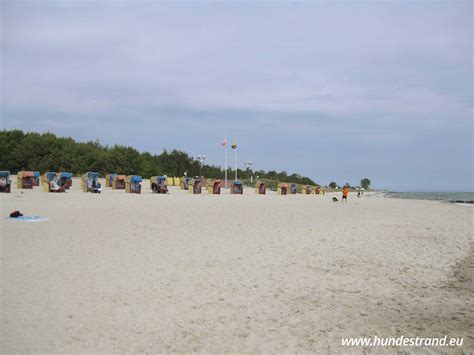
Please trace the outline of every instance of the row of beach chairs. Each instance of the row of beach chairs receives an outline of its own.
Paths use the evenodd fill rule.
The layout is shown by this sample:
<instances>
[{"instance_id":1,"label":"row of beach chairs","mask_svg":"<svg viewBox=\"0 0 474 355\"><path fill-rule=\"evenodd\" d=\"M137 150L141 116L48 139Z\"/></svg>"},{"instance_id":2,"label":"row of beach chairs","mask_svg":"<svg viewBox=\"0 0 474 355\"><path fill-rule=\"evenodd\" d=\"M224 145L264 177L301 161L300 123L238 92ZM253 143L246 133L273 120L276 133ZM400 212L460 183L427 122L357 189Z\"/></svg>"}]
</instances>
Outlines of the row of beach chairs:
<instances>
[{"instance_id":1,"label":"row of beach chairs","mask_svg":"<svg viewBox=\"0 0 474 355\"><path fill-rule=\"evenodd\" d=\"M68 189L72 186L72 180L73 174L66 172L47 172L42 175L36 171L20 171L17 175L17 187L21 189L34 189L32 188L41 184L45 192L62 192ZM8 193L11 192L11 186L10 171L0 171L0 192L4 192Z\"/></svg>"},{"instance_id":2,"label":"row of beach chairs","mask_svg":"<svg viewBox=\"0 0 474 355\"><path fill-rule=\"evenodd\" d=\"M212 180L207 179L184 177L169 177L165 176L152 176L150 179L150 187L153 193L165 194L169 192L168 186L179 186L182 190L187 190L192 194L201 194L204 187L209 194L220 194L224 183L219 179ZM72 180L73 174L66 172L47 172L42 175L38 172L26 171L20 171L17 176L17 187L23 189L30 189L41 184L45 192L64 192L72 186ZM105 186L117 190L124 190L128 193L135 193L140 194L142 185L142 177L137 175L131 175L107 174L105 178ZM324 190L319 186L279 183L276 189L277 194L281 195L294 194L324 194ZM102 193L102 187L99 181L99 173L95 172L87 172L81 176L81 187L83 192ZM10 172L6 171L0 171L0 192L11 192ZM243 194L243 183L239 180L230 182L230 192L233 194ZM267 188L267 184L263 181L258 181L255 185L255 193L260 194L266 194Z\"/></svg>"}]
</instances>

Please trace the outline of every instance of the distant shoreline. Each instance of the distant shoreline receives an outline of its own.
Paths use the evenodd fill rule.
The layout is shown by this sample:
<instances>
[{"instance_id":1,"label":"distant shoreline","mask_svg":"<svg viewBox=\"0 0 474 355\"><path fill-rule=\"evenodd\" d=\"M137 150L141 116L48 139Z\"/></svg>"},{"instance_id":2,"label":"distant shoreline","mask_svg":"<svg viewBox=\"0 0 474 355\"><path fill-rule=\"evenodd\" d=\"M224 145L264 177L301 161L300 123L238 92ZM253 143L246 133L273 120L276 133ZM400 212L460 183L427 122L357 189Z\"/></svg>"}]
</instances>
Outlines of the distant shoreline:
<instances>
[{"instance_id":1,"label":"distant shoreline","mask_svg":"<svg viewBox=\"0 0 474 355\"><path fill-rule=\"evenodd\" d=\"M446 202L459 204L464 205L474 205L474 192L400 192L382 191L383 195L388 198L412 199L419 200L425 200Z\"/></svg>"}]
</instances>

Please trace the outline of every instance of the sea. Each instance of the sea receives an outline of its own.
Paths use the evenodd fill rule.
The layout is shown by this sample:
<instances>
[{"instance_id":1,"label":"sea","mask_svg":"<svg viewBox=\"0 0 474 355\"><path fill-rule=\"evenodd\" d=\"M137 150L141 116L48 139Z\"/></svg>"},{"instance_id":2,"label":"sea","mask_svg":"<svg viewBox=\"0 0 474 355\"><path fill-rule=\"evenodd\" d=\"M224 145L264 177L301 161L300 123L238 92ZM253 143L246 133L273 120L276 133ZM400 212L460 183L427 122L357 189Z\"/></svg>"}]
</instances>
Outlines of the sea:
<instances>
[{"instance_id":1,"label":"sea","mask_svg":"<svg viewBox=\"0 0 474 355\"><path fill-rule=\"evenodd\" d=\"M470 204L474 204L474 192L386 192L387 197L401 198L410 199L433 200L450 202L455 203Z\"/></svg>"}]
</instances>

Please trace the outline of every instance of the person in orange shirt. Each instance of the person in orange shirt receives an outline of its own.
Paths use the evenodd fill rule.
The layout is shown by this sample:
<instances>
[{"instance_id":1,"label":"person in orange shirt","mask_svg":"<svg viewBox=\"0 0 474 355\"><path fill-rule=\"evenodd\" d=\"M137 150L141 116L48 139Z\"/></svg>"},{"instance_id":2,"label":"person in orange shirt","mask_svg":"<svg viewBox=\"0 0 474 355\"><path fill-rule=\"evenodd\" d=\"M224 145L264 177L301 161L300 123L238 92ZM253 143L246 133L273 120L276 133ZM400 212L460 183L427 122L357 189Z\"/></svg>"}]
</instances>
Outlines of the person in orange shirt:
<instances>
[{"instance_id":1,"label":"person in orange shirt","mask_svg":"<svg viewBox=\"0 0 474 355\"><path fill-rule=\"evenodd\" d=\"M342 202L347 202L347 200L349 192L349 187L346 185L345 185L342 190Z\"/></svg>"}]
</instances>

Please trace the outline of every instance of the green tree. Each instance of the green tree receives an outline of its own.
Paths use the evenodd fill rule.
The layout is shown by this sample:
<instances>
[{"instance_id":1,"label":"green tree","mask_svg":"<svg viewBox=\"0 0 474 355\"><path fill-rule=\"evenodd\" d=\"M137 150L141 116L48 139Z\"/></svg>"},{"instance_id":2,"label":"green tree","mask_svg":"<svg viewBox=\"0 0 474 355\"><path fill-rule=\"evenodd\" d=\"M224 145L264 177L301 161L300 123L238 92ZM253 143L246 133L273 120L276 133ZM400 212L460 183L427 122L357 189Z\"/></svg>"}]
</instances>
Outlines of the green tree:
<instances>
[{"instance_id":1,"label":"green tree","mask_svg":"<svg viewBox=\"0 0 474 355\"><path fill-rule=\"evenodd\" d=\"M330 182L328 186L333 189L337 188L337 186L338 186L336 182L332 181L334 182Z\"/></svg>"},{"instance_id":2,"label":"green tree","mask_svg":"<svg viewBox=\"0 0 474 355\"><path fill-rule=\"evenodd\" d=\"M132 175L138 175L142 174L141 168L143 163L140 157L140 153L135 149L131 147L124 146L118 145L114 145L107 153L107 162L106 166L108 171L115 172L119 174Z\"/></svg>"},{"instance_id":3,"label":"green tree","mask_svg":"<svg viewBox=\"0 0 474 355\"><path fill-rule=\"evenodd\" d=\"M8 131L4 130L0 132L0 167L6 167L13 171L17 171L21 169L14 154L14 152L24 139L24 133L20 130L14 130Z\"/></svg>"},{"instance_id":4,"label":"green tree","mask_svg":"<svg viewBox=\"0 0 474 355\"><path fill-rule=\"evenodd\" d=\"M107 173L134 174L147 178L154 175L182 176L187 172L189 176L197 176L200 171L200 163L184 152L178 150L164 151L158 155L147 152L141 153L132 147L117 145L110 147L101 145L99 141L77 142L71 138L59 137L50 132L41 134L29 132L25 133L20 130L1 130L0 135L0 170L9 170L14 174L23 169L43 172L50 171L69 171L76 175L82 174L88 171L97 171L103 176ZM315 185L314 181L307 177L296 174L289 174L284 171L280 172L259 170L252 173L255 177L259 175L259 179L270 182L274 185L278 182L289 182L303 184ZM207 177L224 179L225 171L220 166L202 165L202 174ZM238 169L239 178L249 178L248 173ZM234 171L229 167L228 172L228 179L234 179Z\"/></svg>"},{"instance_id":5,"label":"green tree","mask_svg":"<svg viewBox=\"0 0 474 355\"><path fill-rule=\"evenodd\" d=\"M365 189L369 189L369 188L371 184L371 180L367 178L362 178L360 182L360 186Z\"/></svg>"}]
</instances>

